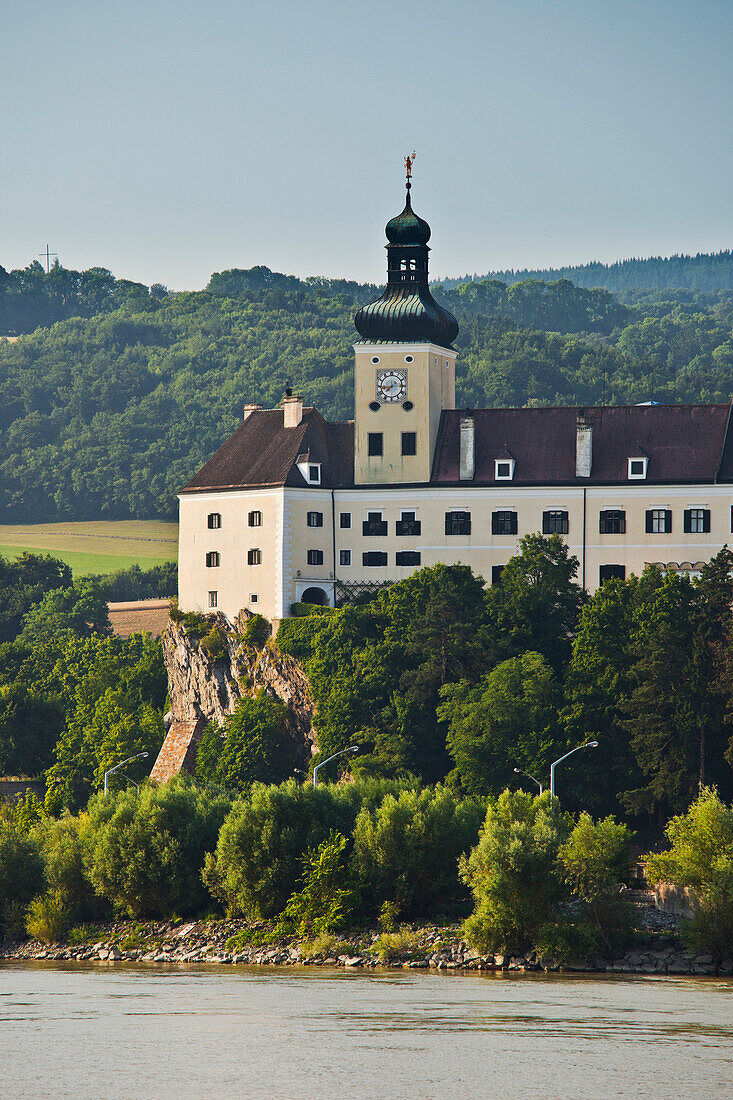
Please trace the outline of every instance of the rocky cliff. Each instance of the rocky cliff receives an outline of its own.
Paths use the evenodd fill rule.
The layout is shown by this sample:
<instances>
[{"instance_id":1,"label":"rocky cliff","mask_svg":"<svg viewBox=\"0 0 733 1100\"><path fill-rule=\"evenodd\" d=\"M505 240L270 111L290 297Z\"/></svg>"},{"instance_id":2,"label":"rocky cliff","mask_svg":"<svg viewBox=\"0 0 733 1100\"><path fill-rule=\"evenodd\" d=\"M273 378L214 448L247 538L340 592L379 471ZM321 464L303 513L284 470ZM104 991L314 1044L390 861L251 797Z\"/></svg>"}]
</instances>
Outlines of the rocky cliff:
<instances>
[{"instance_id":1,"label":"rocky cliff","mask_svg":"<svg viewBox=\"0 0 733 1100\"><path fill-rule=\"evenodd\" d=\"M288 706L287 747L294 767L307 768L308 761L315 750L315 740L312 730L313 703L304 671L295 659L280 652L274 640L270 637L260 647L245 643L244 636L251 613L243 609L233 625L220 613L206 622L207 638L181 622L170 621L161 638L168 679L171 708L165 718L166 738L150 777L162 783L181 771L194 772L197 746L205 726L211 722L221 724L243 696L253 695L262 689ZM210 644L212 626L216 647Z\"/></svg>"}]
</instances>

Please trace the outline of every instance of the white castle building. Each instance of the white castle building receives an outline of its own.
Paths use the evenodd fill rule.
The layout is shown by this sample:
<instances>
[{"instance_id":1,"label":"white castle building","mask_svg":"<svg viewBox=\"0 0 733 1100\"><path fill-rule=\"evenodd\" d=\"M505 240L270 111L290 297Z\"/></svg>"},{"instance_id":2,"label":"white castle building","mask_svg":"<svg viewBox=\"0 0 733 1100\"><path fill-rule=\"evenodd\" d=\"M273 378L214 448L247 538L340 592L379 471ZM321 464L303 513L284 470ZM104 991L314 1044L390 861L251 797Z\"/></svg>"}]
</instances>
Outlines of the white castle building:
<instances>
[{"instance_id":1,"label":"white castle building","mask_svg":"<svg viewBox=\"0 0 733 1100\"><path fill-rule=\"evenodd\" d=\"M244 607L276 620L289 615L293 602L340 605L368 588L401 580L416 569L438 563L464 563L494 584L525 533L560 533L580 562L579 582L591 592L608 577L639 573L652 561L667 569L695 572L730 539L733 526L733 449L729 405L455 409L457 321L431 297L428 280L429 225L411 210L409 168L405 209L387 224L388 282L382 297L356 313L354 421L332 423L289 392L278 410L245 405L243 423L180 492L179 605L185 611L221 610L231 620Z\"/></svg>"}]
</instances>

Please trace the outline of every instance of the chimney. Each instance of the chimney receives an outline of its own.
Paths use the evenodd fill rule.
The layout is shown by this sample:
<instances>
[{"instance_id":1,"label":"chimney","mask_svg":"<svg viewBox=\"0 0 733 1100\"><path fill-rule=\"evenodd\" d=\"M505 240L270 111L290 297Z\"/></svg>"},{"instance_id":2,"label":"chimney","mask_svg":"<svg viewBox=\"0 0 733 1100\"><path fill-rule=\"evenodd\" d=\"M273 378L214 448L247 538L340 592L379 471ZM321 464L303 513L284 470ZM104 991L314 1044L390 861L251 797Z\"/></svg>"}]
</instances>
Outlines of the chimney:
<instances>
[{"instance_id":1,"label":"chimney","mask_svg":"<svg viewBox=\"0 0 733 1100\"><path fill-rule=\"evenodd\" d=\"M468 416L460 418L459 470L459 480L473 480L475 472L475 422L473 416Z\"/></svg>"},{"instance_id":2,"label":"chimney","mask_svg":"<svg viewBox=\"0 0 733 1100\"><path fill-rule=\"evenodd\" d=\"M253 403L244 405L243 412L243 421L246 421L251 414L251 413L262 409L262 405L257 403Z\"/></svg>"},{"instance_id":3,"label":"chimney","mask_svg":"<svg viewBox=\"0 0 733 1100\"><path fill-rule=\"evenodd\" d=\"M579 410L577 415L576 434L576 478L589 478L591 474L592 462L593 417L585 414L584 410Z\"/></svg>"},{"instance_id":4,"label":"chimney","mask_svg":"<svg viewBox=\"0 0 733 1100\"><path fill-rule=\"evenodd\" d=\"M291 428L297 427L302 421L303 408L302 395L293 395L287 390L282 404L284 415L284 428Z\"/></svg>"}]
</instances>

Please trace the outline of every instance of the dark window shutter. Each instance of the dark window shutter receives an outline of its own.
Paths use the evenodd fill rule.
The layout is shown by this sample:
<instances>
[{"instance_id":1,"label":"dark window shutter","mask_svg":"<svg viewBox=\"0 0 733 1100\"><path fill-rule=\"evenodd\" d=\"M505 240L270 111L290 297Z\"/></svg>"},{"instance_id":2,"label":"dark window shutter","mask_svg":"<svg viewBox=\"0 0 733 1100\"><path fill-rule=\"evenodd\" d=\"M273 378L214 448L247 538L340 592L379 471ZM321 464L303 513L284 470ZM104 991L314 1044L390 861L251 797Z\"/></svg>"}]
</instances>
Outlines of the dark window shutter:
<instances>
[{"instance_id":1,"label":"dark window shutter","mask_svg":"<svg viewBox=\"0 0 733 1100\"><path fill-rule=\"evenodd\" d=\"M602 534L606 533L606 513L603 511L599 511L599 533Z\"/></svg>"},{"instance_id":2,"label":"dark window shutter","mask_svg":"<svg viewBox=\"0 0 733 1100\"><path fill-rule=\"evenodd\" d=\"M510 519L510 534L517 534L518 530L518 521L517 512L512 512Z\"/></svg>"},{"instance_id":3,"label":"dark window shutter","mask_svg":"<svg viewBox=\"0 0 733 1100\"><path fill-rule=\"evenodd\" d=\"M705 509L703 512L703 533L709 533L710 531L711 514L709 509Z\"/></svg>"},{"instance_id":4,"label":"dark window shutter","mask_svg":"<svg viewBox=\"0 0 733 1100\"><path fill-rule=\"evenodd\" d=\"M691 533L692 525L691 521L692 519L692 515L690 510L685 510L683 517L683 527L684 533Z\"/></svg>"},{"instance_id":5,"label":"dark window shutter","mask_svg":"<svg viewBox=\"0 0 733 1100\"><path fill-rule=\"evenodd\" d=\"M665 519L665 533L672 533L672 510L666 510Z\"/></svg>"},{"instance_id":6,"label":"dark window shutter","mask_svg":"<svg viewBox=\"0 0 733 1100\"><path fill-rule=\"evenodd\" d=\"M647 510L646 513L646 528L645 526L646 533L652 533L653 527L652 528L653 519L653 515L652 510Z\"/></svg>"}]
</instances>

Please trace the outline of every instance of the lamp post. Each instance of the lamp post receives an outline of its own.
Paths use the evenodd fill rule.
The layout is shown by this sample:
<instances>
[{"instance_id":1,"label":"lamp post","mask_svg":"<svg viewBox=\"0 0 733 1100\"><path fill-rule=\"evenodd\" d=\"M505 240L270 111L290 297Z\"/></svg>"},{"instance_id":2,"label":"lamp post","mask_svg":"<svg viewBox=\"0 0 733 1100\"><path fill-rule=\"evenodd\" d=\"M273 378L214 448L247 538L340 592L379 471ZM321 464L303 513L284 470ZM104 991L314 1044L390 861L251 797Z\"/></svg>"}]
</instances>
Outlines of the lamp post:
<instances>
[{"instance_id":1,"label":"lamp post","mask_svg":"<svg viewBox=\"0 0 733 1100\"><path fill-rule=\"evenodd\" d=\"M555 761L551 764L550 773L550 788L551 798L555 797L555 769L557 765L575 753L583 749L598 747L598 742L595 740L583 744L571 750Z\"/></svg>"},{"instance_id":2,"label":"lamp post","mask_svg":"<svg viewBox=\"0 0 733 1100\"><path fill-rule=\"evenodd\" d=\"M144 758L148 756L148 752L142 752L124 760L108 770L104 774L104 793L108 793L108 777L125 765L133 761Z\"/></svg>"},{"instance_id":3,"label":"lamp post","mask_svg":"<svg viewBox=\"0 0 733 1100\"><path fill-rule=\"evenodd\" d=\"M514 769L514 773L523 775L527 777L537 784L539 791L540 797L543 793L543 786L541 782L534 777L529 773L516 767Z\"/></svg>"},{"instance_id":4,"label":"lamp post","mask_svg":"<svg viewBox=\"0 0 733 1100\"><path fill-rule=\"evenodd\" d=\"M314 767L313 772L313 786L317 788L317 777L319 769L334 759L349 752L354 753L359 751L359 746L351 746L334 754Z\"/></svg>"}]
</instances>

